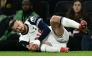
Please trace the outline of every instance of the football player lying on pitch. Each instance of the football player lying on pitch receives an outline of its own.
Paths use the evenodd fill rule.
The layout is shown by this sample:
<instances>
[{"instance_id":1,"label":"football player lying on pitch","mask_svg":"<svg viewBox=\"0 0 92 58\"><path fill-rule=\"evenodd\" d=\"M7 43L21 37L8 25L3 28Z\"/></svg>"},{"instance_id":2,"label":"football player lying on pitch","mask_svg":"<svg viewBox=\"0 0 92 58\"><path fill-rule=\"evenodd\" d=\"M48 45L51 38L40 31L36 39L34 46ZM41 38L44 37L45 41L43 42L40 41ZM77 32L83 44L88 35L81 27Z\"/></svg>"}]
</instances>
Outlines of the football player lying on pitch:
<instances>
[{"instance_id":1,"label":"football player lying on pitch","mask_svg":"<svg viewBox=\"0 0 92 58\"><path fill-rule=\"evenodd\" d=\"M63 26L68 27L79 29L84 32L88 31L87 30L86 24L87 25L86 21L82 20L80 24L72 20L65 17L53 15L51 19L50 18L50 22L51 26L49 26L42 21L42 18L38 18L34 16L35 17L30 17L29 20L28 18L24 24L20 21L16 20L11 20L9 23L10 28L16 32L22 33L21 34L21 35L19 39L19 41L20 43L31 51L34 51L35 52L39 50L43 52L68 52L69 50L67 46L67 43L69 39L69 35L68 31L64 28L65 27Z\"/></svg>"}]
</instances>

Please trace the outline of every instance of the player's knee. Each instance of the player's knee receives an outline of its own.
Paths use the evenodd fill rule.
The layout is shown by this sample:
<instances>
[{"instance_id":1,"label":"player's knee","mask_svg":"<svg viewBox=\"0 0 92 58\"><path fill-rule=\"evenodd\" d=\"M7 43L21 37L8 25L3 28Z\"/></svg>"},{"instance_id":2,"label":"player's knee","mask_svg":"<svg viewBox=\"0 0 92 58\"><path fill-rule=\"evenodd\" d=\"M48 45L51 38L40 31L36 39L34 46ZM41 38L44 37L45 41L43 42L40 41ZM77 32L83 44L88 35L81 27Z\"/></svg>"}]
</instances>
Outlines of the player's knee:
<instances>
[{"instance_id":1,"label":"player's knee","mask_svg":"<svg viewBox=\"0 0 92 58\"><path fill-rule=\"evenodd\" d=\"M56 15L52 16L52 17L50 21L51 24L58 24L60 21L61 16L57 16Z\"/></svg>"}]
</instances>

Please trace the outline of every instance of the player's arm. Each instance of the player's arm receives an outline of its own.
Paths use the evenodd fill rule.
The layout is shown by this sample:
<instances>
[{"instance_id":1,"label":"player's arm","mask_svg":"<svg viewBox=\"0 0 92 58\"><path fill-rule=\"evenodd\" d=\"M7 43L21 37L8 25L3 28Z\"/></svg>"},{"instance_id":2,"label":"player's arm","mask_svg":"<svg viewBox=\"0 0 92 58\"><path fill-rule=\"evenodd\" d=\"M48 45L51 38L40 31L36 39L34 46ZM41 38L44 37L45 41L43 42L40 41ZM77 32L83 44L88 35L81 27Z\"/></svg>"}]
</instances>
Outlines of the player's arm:
<instances>
[{"instance_id":1,"label":"player's arm","mask_svg":"<svg viewBox=\"0 0 92 58\"><path fill-rule=\"evenodd\" d=\"M42 29L42 33L41 36L37 39L41 41L43 40L47 37L51 30L49 29L48 25L43 22L42 19L42 18L31 17L31 18L27 20L32 24L36 25L41 31Z\"/></svg>"},{"instance_id":2,"label":"player's arm","mask_svg":"<svg viewBox=\"0 0 92 58\"><path fill-rule=\"evenodd\" d=\"M26 48L31 51L36 52L34 51L39 51L40 49L40 41L38 40L36 40L29 42L22 40L19 42Z\"/></svg>"},{"instance_id":3,"label":"player's arm","mask_svg":"<svg viewBox=\"0 0 92 58\"><path fill-rule=\"evenodd\" d=\"M20 34L22 36L19 37L19 41L23 46L31 51L38 51L40 48L40 41L38 40L30 40L28 36L28 34L24 35Z\"/></svg>"}]
</instances>

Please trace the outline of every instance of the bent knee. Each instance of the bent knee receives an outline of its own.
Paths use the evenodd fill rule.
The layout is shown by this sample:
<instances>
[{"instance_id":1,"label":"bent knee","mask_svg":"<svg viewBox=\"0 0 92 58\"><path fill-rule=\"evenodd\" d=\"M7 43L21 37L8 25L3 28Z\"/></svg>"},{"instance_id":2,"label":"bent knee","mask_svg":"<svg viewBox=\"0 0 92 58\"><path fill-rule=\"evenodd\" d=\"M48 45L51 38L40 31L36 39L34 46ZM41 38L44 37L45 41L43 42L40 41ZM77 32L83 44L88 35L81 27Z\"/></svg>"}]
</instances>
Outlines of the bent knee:
<instances>
[{"instance_id":1,"label":"bent knee","mask_svg":"<svg viewBox=\"0 0 92 58\"><path fill-rule=\"evenodd\" d=\"M50 21L51 24L56 24L60 23L60 20L61 16L59 16L53 15Z\"/></svg>"}]
</instances>

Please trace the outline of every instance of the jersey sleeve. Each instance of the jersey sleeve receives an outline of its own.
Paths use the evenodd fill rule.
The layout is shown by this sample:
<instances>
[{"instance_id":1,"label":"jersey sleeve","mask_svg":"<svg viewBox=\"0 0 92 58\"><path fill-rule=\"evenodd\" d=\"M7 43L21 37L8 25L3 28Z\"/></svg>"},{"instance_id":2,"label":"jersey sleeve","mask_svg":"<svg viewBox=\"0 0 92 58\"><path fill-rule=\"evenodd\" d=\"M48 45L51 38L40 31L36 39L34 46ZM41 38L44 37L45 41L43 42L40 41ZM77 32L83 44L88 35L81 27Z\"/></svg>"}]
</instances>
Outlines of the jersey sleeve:
<instances>
[{"instance_id":1,"label":"jersey sleeve","mask_svg":"<svg viewBox=\"0 0 92 58\"><path fill-rule=\"evenodd\" d=\"M41 41L42 41L47 37L51 30L49 28L47 24L43 22L42 18L32 17L27 20L31 23L30 24L36 25L42 32L41 36L37 39Z\"/></svg>"},{"instance_id":2,"label":"jersey sleeve","mask_svg":"<svg viewBox=\"0 0 92 58\"><path fill-rule=\"evenodd\" d=\"M28 21L29 23L37 26L38 27L40 21L42 21L42 18L36 17L37 16L33 16L29 18Z\"/></svg>"}]
</instances>

